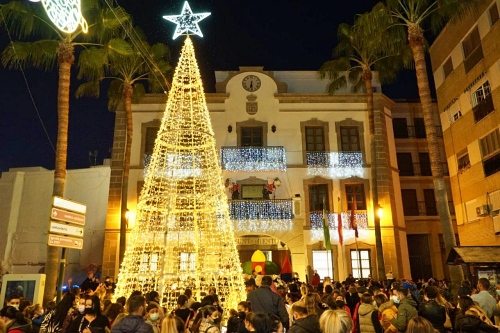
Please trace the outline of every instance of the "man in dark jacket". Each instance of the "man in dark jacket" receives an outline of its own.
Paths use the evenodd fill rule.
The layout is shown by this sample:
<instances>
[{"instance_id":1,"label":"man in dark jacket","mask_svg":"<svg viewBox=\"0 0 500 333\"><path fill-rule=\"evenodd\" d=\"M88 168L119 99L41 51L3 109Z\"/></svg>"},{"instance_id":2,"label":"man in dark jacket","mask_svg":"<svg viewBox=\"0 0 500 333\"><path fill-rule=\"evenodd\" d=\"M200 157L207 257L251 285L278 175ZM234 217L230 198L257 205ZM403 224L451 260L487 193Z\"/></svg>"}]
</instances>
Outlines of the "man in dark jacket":
<instances>
[{"instance_id":1,"label":"man in dark jacket","mask_svg":"<svg viewBox=\"0 0 500 333\"><path fill-rule=\"evenodd\" d=\"M145 313L146 304L144 296L133 296L129 299L128 304L130 314L124 318L111 328L111 333L153 333L153 326L145 322L143 317Z\"/></svg>"},{"instance_id":2,"label":"man in dark jacket","mask_svg":"<svg viewBox=\"0 0 500 333\"><path fill-rule=\"evenodd\" d=\"M392 319L391 322L398 330L400 332L406 332L408 323L410 319L418 315L416 307L416 302L408 294L408 289L404 287L400 287L397 291L397 297L394 301L397 305L399 302L397 317Z\"/></svg>"},{"instance_id":3,"label":"man in dark jacket","mask_svg":"<svg viewBox=\"0 0 500 333\"><path fill-rule=\"evenodd\" d=\"M421 303L419 308L418 315L423 317L427 319L433 326L437 330L441 333L447 332L443 324L446 322L446 311L445 307L437 303L435 300L438 295L438 291L437 287L433 286L427 286L424 291L424 302Z\"/></svg>"},{"instance_id":4,"label":"man in dark jacket","mask_svg":"<svg viewBox=\"0 0 500 333\"><path fill-rule=\"evenodd\" d=\"M288 330L289 324L289 318L288 313L285 307L284 302L282 297L276 293L272 291L270 287L272 283L272 277L267 275L262 278L261 287L248 293L247 297L247 301L251 302L252 311L264 313L278 315L284 327Z\"/></svg>"},{"instance_id":5,"label":"man in dark jacket","mask_svg":"<svg viewBox=\"0 0 500 333\"><path fill-rule=\"evenodd\" d=\"M295 321L287 332L292 333L321 333L319 322L319 316L312 314L308 315L307 309L305 303L301 301L295 303L292 307L292 314Z\"/></svg>"}]
</instances>

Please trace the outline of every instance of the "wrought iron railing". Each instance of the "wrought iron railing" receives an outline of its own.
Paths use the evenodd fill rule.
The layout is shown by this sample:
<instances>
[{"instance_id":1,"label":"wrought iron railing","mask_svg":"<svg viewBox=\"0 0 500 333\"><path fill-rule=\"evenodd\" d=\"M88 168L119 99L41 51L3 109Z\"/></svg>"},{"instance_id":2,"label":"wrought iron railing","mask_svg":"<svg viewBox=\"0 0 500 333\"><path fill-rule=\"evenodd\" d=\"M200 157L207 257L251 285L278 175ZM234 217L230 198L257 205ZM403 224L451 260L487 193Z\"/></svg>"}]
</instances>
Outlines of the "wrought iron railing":
<instances>
[{"instance_id":1,"label":"wrought iron railing","mask_svg":"<svg viewBox=\"0 0 500 333\"><path fill-rule=\"evenodd\" d=\"M230 171L286 171L286 163L285 148L281 146L257 147L229 147L221 147L220 156L222 169Z\"/></svg>"}]
</instances>

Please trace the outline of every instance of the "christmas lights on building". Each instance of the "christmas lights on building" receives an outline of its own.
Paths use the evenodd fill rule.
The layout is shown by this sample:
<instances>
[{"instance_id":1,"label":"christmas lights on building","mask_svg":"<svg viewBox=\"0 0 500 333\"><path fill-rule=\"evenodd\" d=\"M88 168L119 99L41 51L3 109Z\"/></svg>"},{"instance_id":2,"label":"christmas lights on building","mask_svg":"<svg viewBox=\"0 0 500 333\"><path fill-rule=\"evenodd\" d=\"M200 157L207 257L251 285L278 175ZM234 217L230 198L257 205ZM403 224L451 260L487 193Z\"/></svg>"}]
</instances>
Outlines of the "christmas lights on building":
<instances>
[{"instance_id":1,"label":"christmas lights on building","mask_svg":"<svg viewBox=\"0 0 500 333\"><path fill-rule=\"evenodd\" d=\"M192 42L188 35L185 41L174 76L166 107L146 172L144 185L138 201L135 225L131 233L118 277L115 297L128 296L135 290L146 292L157 290L169 314L176 307L177 297L189 287L199 301L211 286L215 288L223 309L236 308L238 302L245 298L241 265L236 245L232 223L230 219L226 194L217 157L215 140ZM188 15L195 15L189 10Z\"/></svg>"},{"instance_id":2,"label":"christmas lights on building","mask_svg":"<svg viewBox=\"0 0 500 333\"><path fill-rule=\"evenodd\" d=\"M363 178L364 174L362 152L328 152L316 151L314 152L307 152L306 157L309 175L320 176L331 178L338 178L359 177Z\"/></svg>"}]
</instances>

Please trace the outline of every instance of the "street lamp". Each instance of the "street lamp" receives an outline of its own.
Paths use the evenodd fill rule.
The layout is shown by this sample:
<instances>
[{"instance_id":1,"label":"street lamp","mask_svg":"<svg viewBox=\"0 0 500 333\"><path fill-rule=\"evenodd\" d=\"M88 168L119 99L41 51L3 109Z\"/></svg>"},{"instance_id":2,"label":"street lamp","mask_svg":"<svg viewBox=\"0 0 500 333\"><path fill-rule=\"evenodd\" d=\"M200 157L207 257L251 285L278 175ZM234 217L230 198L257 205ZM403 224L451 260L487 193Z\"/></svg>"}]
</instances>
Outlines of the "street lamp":
<instances>
[{"instance_id":1,"label":"street lamp","mask_svg":"<svg viewBox=\"0 0 500 333\"><path fill-rule=\"evenodd\" d=\"M379 205L377 211L377 215L381 221L382 218L384 213L382 206Z\"/></svg>"}]
</instances>

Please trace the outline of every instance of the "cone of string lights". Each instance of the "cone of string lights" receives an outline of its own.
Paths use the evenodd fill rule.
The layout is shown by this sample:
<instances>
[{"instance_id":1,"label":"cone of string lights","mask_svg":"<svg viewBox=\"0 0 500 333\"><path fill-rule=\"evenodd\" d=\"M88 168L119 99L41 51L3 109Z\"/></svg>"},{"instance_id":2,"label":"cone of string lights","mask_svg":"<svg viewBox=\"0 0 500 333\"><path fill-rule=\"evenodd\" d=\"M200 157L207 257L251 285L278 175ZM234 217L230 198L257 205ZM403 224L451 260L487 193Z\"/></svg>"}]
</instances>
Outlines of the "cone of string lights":
<instances>
[{"instance_id":1,"label":"cone of string lights","mask_svg":"<svg viewBox=\"0 0 500 333\"><path fill-rule=\"evenodd\" d=\"M150 161L145 172L145 182L138 202L135 225L129 237L114 296L129 296L132 291L140 289L144 293L154 290L159 292L168 313L175 309L178 296L190 287L199 302L202 293L208 293L209 287L215 287L221 306L225 309L236 308L238 302L245 299L241 266L236 245L233 228L228 211L227 199L216 152L216 145L192 41L188 36L185 41L174 76L166 107Z\"/></svg>"}]
</instances>

